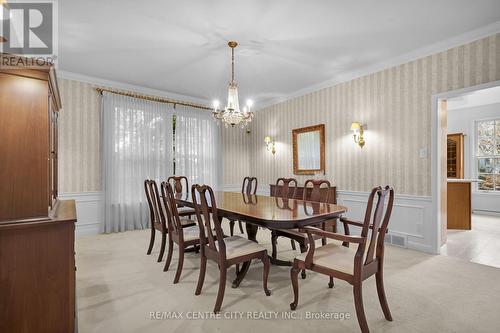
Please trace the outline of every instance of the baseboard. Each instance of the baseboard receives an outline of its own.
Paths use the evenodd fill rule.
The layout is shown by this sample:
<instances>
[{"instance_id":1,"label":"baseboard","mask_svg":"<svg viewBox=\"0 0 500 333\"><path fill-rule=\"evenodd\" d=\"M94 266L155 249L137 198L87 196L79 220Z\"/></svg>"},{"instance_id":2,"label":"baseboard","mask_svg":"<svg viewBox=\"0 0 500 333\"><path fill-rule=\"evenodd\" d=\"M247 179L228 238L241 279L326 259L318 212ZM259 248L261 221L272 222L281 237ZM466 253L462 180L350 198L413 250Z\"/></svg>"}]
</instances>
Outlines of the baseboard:
<instances>
[{"instance_id":1,"label":"baseboard","mask_svg":"<svg viewBox=\"0 0 500 333\"><path fill-rule=\"evenodd\" d=\"M82 192L78 193L63 193L59 194L59 200L75 200L76 204L77 215L76 230L75 228L76 237L87 235L94 235L100 233L102 230L102 224L104 219L103 204L103 192Z\"/></svg>"},{"instance_id":2,"label":"baseboard","mask_svg":"<svg viewBox=\"0 0 500 333\"><path fill-rule=\"evenodd\" d=\"M473 214L480 215L484 215L491 216L500 217L500 212L496 211L482 210L473 210Z\"/></svg>"}]
</instances>

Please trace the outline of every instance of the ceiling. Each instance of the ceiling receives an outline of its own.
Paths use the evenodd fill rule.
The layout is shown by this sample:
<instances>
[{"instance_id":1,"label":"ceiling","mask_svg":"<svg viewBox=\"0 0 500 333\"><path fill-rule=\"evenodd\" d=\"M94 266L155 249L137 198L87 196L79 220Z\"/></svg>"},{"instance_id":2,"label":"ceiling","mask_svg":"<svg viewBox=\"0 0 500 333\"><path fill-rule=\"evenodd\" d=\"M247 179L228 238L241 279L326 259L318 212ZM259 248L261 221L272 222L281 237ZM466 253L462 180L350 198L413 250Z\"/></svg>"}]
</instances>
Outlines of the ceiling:
<instances>
[{"instance_id":1,"label":"ceiling","mask_svg":"<svg viewBox=\"0 0 500 333\"><path fill-rule=\"evenodd\" d=\"M236 50L236 79L240 87L240 101L249 98L264 104L289 96L305 88L336 79L349 72L377 64L482 27L500 21L500 0L377 0L360 0L354 1L336 0L314 1L293 0L215 1L198 0L186 1L153 0L147 1L109 0L65 0L59 2L59 68L66 71L184 95L205 100L219 98L224 102L227 83L230 78L230 52L226 41L233 39L241 44Z\"/></svg>"},{"instance_id":2,"label":"ceiling","mask_svg":"<svg viewBox=\"0 0 500 333\"><path fill-rule=\"evenodd\" d=\"M473 91L462 95L457 97L447 99L447 110L449 111L458 110L493 104L500 104L500 86L495 87L489 88Z\"/></svg>"}]
</instances>

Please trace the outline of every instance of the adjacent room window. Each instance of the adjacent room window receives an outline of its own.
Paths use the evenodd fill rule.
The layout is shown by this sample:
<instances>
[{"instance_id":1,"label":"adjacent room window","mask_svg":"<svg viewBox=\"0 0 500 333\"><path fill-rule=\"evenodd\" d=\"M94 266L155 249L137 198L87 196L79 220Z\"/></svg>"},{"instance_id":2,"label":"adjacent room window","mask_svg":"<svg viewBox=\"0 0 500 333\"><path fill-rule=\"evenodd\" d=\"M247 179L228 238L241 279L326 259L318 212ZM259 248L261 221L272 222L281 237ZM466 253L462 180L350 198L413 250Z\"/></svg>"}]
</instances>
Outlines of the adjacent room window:
<instances>
[{"instance_id":1,"label":"adjacent room window","mask_svg":"<svg viewBox=\"0 0 500 333\"><path fill-rule=\"evenodd\" d=\"M477 174L480 181L478 184L478 190L496 192L500 192L500 119L495 119L491 120L476 121L476 150Z\"/></svg>"}]
</instances>

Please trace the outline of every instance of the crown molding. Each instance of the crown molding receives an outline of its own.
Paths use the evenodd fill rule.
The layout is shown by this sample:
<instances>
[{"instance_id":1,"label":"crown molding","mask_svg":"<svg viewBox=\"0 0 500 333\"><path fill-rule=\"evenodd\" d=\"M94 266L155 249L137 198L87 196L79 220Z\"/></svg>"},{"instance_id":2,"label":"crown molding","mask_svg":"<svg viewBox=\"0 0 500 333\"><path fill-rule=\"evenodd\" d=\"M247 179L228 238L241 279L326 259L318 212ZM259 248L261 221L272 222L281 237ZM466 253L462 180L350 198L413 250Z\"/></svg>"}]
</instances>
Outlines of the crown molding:
<instances>
[{"instance_id":1,"label":"crown molding","mask_svg":"<svg viewBox=\"0 0 500 333\"><path fill-rule=\"evenodd\" d=\"M97 86L113 88L119 90L123 90L153 96L185 101L208 106L211 105L209 100L202 99L191 96L183 95L161 90L154 89L131 84L123 82L109 80L77 73L61 70L57 70L57 77L63 79L71 80L89 83Z\"/></svg>"},{"instance_id":2,"label":"crown molding","mask_svg":"<svg viewBox=\"0 0 500 333\"><path fill-rule=\"evenodd\" d=\"M477 40L493 35L500 32L500 20L481 28L447 39L443 41L426 46L407 53L357 70L340 73L333 78L323 82L306 87L281 97L269 99L269 100L256 103L255 111L257 111L273 105L281 103L291 99L306 95L310 93L361 77L375 73L383 70L401 65L419 59L442 52L455 47L470 43Z\"/></svg>"}]
</instances>

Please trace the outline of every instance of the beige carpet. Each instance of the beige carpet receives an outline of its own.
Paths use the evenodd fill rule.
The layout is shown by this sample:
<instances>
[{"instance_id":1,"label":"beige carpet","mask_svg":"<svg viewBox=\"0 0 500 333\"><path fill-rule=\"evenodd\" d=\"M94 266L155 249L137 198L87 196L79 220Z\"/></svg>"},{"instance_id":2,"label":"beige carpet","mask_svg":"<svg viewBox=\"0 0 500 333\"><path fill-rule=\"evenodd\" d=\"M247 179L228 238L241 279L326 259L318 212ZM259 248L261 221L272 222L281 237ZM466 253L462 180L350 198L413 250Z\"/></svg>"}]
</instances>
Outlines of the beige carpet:
<instances>
[{"instance_id":1,"label":"beige carpet","mask_svg":"<svg viewBox=\"0 0 500 333\"><path fill-rule=\"evenodd\" d=\"M222 319L186 319L186 316L204 315L213 309L218 286L218 270L216 265L209 261L204 288L200 296L194 295L198 274L199 256L191 252L187 254L180 284L172 284L177 263L177 252L174 252L170 272L162 273L163 263L156 262L159 246L159 236L151 257L146 255L150 231L135 231L116 234L84 237L77 240L77 291L79 332L141 332L299 332L303 331L330 332L358 332L359 328L356 320L351 286L337 279L334 289L328 289L326 277L309 271L307 280L299 280L300 297L297 312L288 311L292 296L288 267L271 266L269 286L273 293L267 298L262 289L262 263L255 261L238 289L232 289L230 283L234 277L234 268L230 269L222 311ZM364 282L365 310L371 332L498 332L500 328L500 269L476 264L445 256L435 256L388 246L385 273L386 291L394 322L386 322L377 299L374 277ZM314 320L306 318L308 313L349 313L350 319L326 319ZM280 258L293 257L288 240L280 239ZM268 230L259 230L258 241L270 249L270 239ZM165 319L166 315L175 311L182 314L184 319ZM160 312L152 320L150 312ZM226 316L243 317L235 319L223 318ZM295 319L282 319L293 314ZM258 319L265 314L269 319Z\"/></svg>"}]
</instances>

